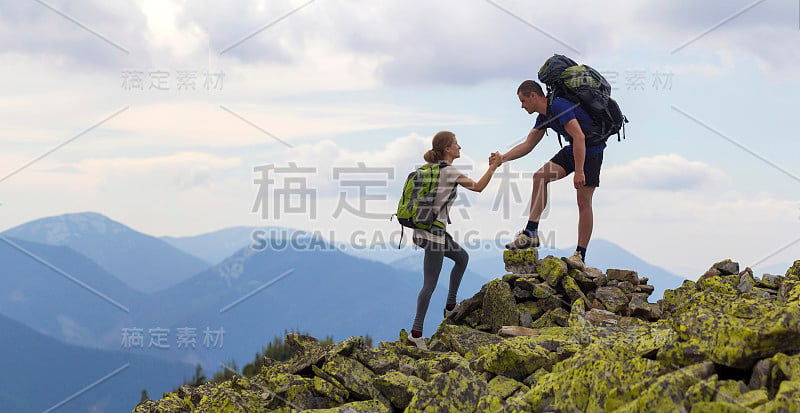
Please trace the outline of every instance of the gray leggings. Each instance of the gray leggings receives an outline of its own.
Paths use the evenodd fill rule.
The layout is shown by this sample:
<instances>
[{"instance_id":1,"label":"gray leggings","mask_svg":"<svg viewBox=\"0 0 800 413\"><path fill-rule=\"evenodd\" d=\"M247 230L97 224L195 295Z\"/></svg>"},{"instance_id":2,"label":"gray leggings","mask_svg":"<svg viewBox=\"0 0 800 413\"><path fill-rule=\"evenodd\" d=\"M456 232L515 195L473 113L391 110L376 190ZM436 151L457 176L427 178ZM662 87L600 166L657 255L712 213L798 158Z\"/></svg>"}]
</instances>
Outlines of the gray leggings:
<instances>
[{"instance_id":1,"label":"gray leggings","mask_svg":"<svg viewBox=\"0 0 800 413\"><path fill-rule=\"evenodd\" d=\"M429 306L430 300L438 281L444 257L454 260L454 265L451 271L447 301L447 305L456 303L457 292L467 266L469 258L468 253L452 239L449 233L445 233L445 244L437 244L424 239L419 240L418 245L425 250L423 269L424 273L424 281L423 286L418 295L416 315L412 329L422 331L425 317Z\"/></svg>"}]
</instances>

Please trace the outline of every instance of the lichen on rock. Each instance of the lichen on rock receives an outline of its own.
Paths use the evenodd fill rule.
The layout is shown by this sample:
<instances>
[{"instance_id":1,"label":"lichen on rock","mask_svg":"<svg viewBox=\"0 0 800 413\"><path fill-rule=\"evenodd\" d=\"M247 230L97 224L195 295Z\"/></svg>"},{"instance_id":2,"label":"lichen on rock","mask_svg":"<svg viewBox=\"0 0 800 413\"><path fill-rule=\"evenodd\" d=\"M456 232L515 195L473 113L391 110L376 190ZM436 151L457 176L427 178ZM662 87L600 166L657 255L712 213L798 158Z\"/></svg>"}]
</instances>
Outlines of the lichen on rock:
<instances>
[{"instance_id":1,"label":"lichen on rock","mask_svg":"<svg viewBox=\"0 0 800 413\"><path fill-rule=\"evenodd\" d=\"M367 412L609 412L800 412L800 259L782 276L755 277L749 267L740 272L738 264L728 259L716 263L696 281L686 280L680 287L666 291L658 304L647 301L653 290L647 279L630 270L568 269L563 260L550 256L540 261L534 249L509 251L504 254L510 273L487 283L480 292L462 302L457 313L444 321L428 342L428 351L405 344L405 330L401 330L398 341L379 343L376 348L366 348L362 338L354 337L326 346L312 337L293 333L285 339L295 352L289 361L267 363L256 376L178 388L158 400L141 402L134 413L235 412L315 412L338 413Z\"/></svg>"}]
</instances>

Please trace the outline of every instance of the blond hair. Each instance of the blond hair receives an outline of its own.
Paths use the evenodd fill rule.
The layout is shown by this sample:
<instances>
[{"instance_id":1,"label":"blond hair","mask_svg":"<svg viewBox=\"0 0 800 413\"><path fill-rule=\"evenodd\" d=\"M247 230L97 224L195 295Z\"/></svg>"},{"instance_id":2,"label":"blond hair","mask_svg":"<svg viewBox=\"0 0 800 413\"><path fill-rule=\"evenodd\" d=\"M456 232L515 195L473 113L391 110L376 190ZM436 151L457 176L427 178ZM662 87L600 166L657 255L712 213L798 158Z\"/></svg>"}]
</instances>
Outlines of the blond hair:
<instances>
[{"instance_id":1,"label":"blond hair","mask_svg":"<svg viewBox=\"0 0 800 413\"><path fill-rule=\"evenodd\" d=\"M449 131L440 131L432 138L432 149L428 150L424 155L424 160L429 163L435 163L443 159L445 148L451 146L455 138L455 134Z\"/></svg>"}]
</instances>

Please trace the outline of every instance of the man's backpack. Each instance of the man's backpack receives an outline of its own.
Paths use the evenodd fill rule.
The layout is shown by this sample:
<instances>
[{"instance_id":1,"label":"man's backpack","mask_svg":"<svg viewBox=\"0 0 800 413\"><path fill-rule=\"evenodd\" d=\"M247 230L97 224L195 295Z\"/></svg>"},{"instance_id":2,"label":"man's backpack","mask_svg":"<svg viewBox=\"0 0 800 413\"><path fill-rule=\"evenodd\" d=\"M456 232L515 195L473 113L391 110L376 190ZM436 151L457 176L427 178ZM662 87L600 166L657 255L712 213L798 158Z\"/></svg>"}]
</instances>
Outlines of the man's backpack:
<instances>
[{"instance_id":1,"label":"man's backpack","mask_svg":"<svg viewBox=\"0 0 800 413\"><path fill-rule=\"evenodd\" d=\"M603 143L612 135L616 133L619 141L621 128L624 136L624 124L628 122L616 101L611 98L611 87L607 80L596 70L587 65L579 65L571 59L562 55L555 54L546 61L539 70L538 79L546 85L549 105L555 98L560 97L579 105L592 119L592 126L589 132L585 131L586 146L595 146ZM555 114L548 114L552 118ZM559 143L561 138L559 133Z\"/></svg>"},{"instance_id":2,"label":"man's backpack","mask_svg":"<svg viewBox=\"0 0 800 413\"><path fill-rule=\"evenodd\" d=\"M436 194L441 182L441 171L450 165L443 162L434 164L426 164L411 172L406 179L401 197L399 201L396 215L400 224L405 227L430 231L435 227L445 229L445 224L436 220L442 208L456 196L456 186L454 186L449 195L440 205L436 203Z\"/></svg>"}]
</instances>

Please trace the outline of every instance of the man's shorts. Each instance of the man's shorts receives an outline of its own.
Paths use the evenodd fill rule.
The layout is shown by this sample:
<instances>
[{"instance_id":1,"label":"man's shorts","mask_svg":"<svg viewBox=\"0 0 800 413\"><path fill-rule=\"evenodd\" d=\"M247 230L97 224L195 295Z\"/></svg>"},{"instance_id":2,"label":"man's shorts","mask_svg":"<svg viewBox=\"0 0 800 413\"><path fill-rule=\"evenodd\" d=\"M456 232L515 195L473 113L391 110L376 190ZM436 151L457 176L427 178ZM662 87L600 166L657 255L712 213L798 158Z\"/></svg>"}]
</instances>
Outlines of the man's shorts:
<instances>
[{"instance_id":1,"label":"man's shorts","mask_svg":"<svg viewBox=\"0 0 800 413\"><path fill-rule=\"evenodd\" d=\"M591 187L599 187L599 179L603 156L603 151L602 151L592 156L587 156L584 162L584 172L586 179L586 186ZM550 161L564 168L567 175L573 173L575 169L574 162L574 156L568 149L568 147L564 147L557 153L553 157Z\"/></svg>"}]
</instances>

